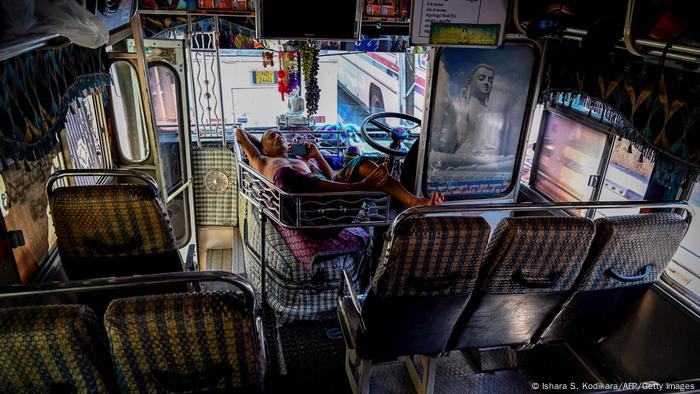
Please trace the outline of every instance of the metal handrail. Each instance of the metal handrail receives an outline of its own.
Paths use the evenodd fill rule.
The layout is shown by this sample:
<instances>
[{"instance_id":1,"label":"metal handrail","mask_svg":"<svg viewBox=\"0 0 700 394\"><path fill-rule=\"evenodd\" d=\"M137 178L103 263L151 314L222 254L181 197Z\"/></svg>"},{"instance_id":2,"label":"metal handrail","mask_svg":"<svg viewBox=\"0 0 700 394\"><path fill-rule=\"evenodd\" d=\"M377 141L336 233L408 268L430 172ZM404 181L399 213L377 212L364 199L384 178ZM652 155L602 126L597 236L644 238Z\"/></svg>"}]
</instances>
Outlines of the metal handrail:
<instances>
[{"instance_id":1,"label":"metal handrail","mask_svg":"<svg viewBox=\"0 0 700 394\"><path fill-rule=\"evenodd\" d=\"M649 39L634 39L632 36L632 25L635 8L635 0L628 0L628 4L623 32L623 39L626 49L633 55L641 57L650 55L658 57L663 57L667 43ZM665 56L666 58L696 63L700 63L700 49L692 46L679 44L671 44ZM643 46L660 49L658 50L651 50L641 51Z\"/></svg>"},{"instance_id":2,"label":"metal handrail","mask_svg":"<svg viewBox=\"0 0 700 394\"><path fill-rule=\"evenodd\" d=\"M242 153L238 140L234 138L233 150L239 167L238 176L238 184L240 189L244 183L244 172L249 173L259 182L276 195L278 202L284 197L296 202L297 211L300 211L302 205L300 198L307 199L311 197L320 199L329 198L354 197L387 199L387 218L380 220L374 220L364 221L360 223L352 223L317 225L303 225L298 222L293 226L283 222L281 218L282 213L281 210L274 210L241 191L241 195L264 213L279 226L289 229L318 229L341 228L364 226L385 225L389 224L388 214L390 206L388 193L376 191L375 192L363 191L334 192L316 193L289 193L281 189L257 171L250 166Z\"/></svg>"},{"instance_id":3,"label":"metal handrail","mask_svg":"<svg viewBox=\"0 0 700 394\"><path fill-rule=\"evenodd\" d=\"M79 293L130 288L139 288L165 284L205 282L223 282L235 285L244 292L247 306L251 312L256 309L256 301L252 287L242 276L230 272L218 271L206 271L202 272L178 272L118 277L99 278L75 281L41 283L0 287L0 300L5 299L54 294Z\"/></svg>"},{"instance_id":4,"label":"metal handrail","mask_svg":"<svg viewBox=\"0 0 700 394\"><path fill-rule=\"evenodd\" d=\"M120 277L101 278L76 281L40 283L35 284L0 287L0 300L43 295L69 293L81 293L97 291L150 287L155 285L185 283L206 282L222 282L234 285L242 292L244 305L248 314L251 331L257 339L254 346L258 356L266 363L266 348L261 318L258 313L258 303L253 289L249 282L239 275L230 272L218 271L208 271L204 272L178 272Z\"/></svg>"},{"instance_id":5,"label":"metal handrail","mask_svg":"<svg viewBox=\"0 0 700 394\"><path fill-rule=\"evenodd\" d=\"M534 203L506 203L484 204L461 204L434 206L418 206L407 209L399 214L392 223L388 233L389 239L393 241L396 228L404 221L413 217L426 217L454 213L511 211L526 212L556 210L581 209L611 209L634 208L661 209L682 209L687 213L686 221L689 225L694 214L694 210L687 202L679 201L617 201L605 202L598 201L594 202L556 202Z\"/></svg>"},{"instance_id":6,"label":"metal handrail","mask_svg":"<svg viewBox=\"0 0 700 394\"><path fill-rule=\"evenodd\" d=\"M54 190L53 187L55 183L60 179L69 177L88 176L100 176L123 177L131 177L140 179L153 189L157 196L161 196L159 187L156 181L150 176L142 172L131 170L90 169L70 169L66 170L57 171L50 175L47 181L45 191L45 195L48 199Z\"/></svg>"}]
</instances>

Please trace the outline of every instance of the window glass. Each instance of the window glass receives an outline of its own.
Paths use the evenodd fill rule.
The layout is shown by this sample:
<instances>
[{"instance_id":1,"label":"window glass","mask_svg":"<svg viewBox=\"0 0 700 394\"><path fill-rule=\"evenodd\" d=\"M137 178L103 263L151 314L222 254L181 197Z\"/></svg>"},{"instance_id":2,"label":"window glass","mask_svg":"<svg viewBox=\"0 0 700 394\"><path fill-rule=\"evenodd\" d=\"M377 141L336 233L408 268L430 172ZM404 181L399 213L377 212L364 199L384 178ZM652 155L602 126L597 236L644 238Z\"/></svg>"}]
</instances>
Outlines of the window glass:
<instances>
[{"instance_id":1,"label":"window glass","mask_svg":"<svg viewBox=\"0 0 700 394\"><path fill-rule=\"evenodd\" d=\"M61 169L59 156L52 152L46 156L35 161L30 161L26 165L18 166L3 171L2 180L6 189L6 197L9 201L4 219L7 231L21 231L24 239L24 245L11 249L22 283L27 283L35 274L40 265L47 255L50 248L55 244L56 240L45 192L45 185L50 174Z\"/></svg>"},{"instance_id":2,"label":"window glass","mask_svg":"<svg viewBox=\"0 0 700 394\"><path fill-rule=\"evenodd\" d=\"M614 144L610 161L607 171L599 201L639 201L643 200L650 180L654 165L651 161L643 158L640 151L632 146L628 140L622 139L616 139ZM595 217L614 215L638 214L639 209L631 208L629 209L620 209L598 210Z\"/></svg>"},{"instance_id":3,"label":"window glass","mask_svg":"<svg viewBox=\"0 0 700 394\"><path fill-rule=\"evenodd\" d=\"M119 151L125 159L134 162L144 161L149 156L149 150L139 85L137 75L133 66L125 61L117 61L111 65L110 70L113 81L111 88L116 133L118 138Z\"/></svg>"},{"instance_id":4,"label":"window glass","mask_svg":"<svg viewBox=\"0 0 700 394\"><path fill-rule=\"evenodd\" d=\"M606 135L591 128L559 115L550 112L546 115L541 148L536 176L534 183L535 188L555 201L587 201L591 199L594 189L589 183L590 175L599 175L599 170L607 139Z\"/></svg>"},{"instance_id":5,"label":"window glass","mask_svg":"<svg viewBox=\"0 0 700 394\"><path fill-rule=\"evenodd\" d=\"M693 208L696 215L693 219L689 229L680 247L666 271L666 274L675 282L679 284L692 293L695 297L696 301L700 303L700 242L697 241L700 237L700 202L700 185L696 182L693 188L689 203Z\"/></svg>"},{"instance_id":6,"label":"window glass","mask_svg":"<svg viewBox=\"0 0 700 394\"><path fill-rule=\"evenodd\" d=\"M97 107L101 102L96 94L92 94L83 99L79 99L79 106L75 112L69 111L66 116L65 129L65 133L69 158L73 168L78 169L102 169L111 167L109 166L106 150L101 140L100 125L104 122L98 119L101 114ZM76 177L75 181L77 185L93 184L97 181L97 177Z\"/></svg>"},{"instance_id":7,"label":"window glass","mask_svg":"<svg viewBox=\"0 0 700 394\"><path fill-rule=\"evenodd\" d=\"M167 203L167 207L176 242L179 248L184 246L188 243L190 238L189 229L189 213L187 207L186 192L184 192L179 194Z\"/></svg>"},{"instance_id":8,"label":"window glass","mask_svg":"<svg viewBox=\"0 0 700 394\"><path fill-rule=\"evenodd\" d=\"M525 157L520 174L522 182L529 184L530 177L533 159L534 159L535 147L541 126L541 122L543 119L543 115L544 105L536 105L533 116L533 120L530 127L530 131L525 153Z\"/></svg>"},{"instance_id":9,"label":"window glass","mask_svg":"<svg viewBox=\"0 0 700 394\"><path fill-rule=\"evenodd\" d=\"M382 52L360 53L351 53L335 51L322 51L319 61L318 84L321 91L318 110L314 117L316 125L334 125L340 123L348 130L351 143L359 147L362 153L377 153L360 138L358 131L364 119L372 113L387 111L407 113L422 119L427 69L427 55ZM278 80L276 69L262 66L260 50L221 50L221 70L222 86L227 87L223 94L224 112L227 123L238 123L250 130L275 127L277 116L290 110L289 95L283 101L278 90ZM386 133L380 132L375 134L382 145L389 146L390 138ZM386 121L391 126L398 126L402 124L400 120ZM410 139L403 148L407 149L414 140ZM304 83L302 80L302 97L305 101ZM278 60L275 56L275 68Z\"/></svg>"},{"instance_id":10,"label":"window glass","mask_svg":"<svg viewBox=\"0 0 700 394\"><path fill-rule=\"evenodd\" d=\"M149 68L148 76L151 99L154 115L159 147L160 164L163 177L165 191L169 194L182 185L184 176L182 163L179 109L179 85L176 74L168 67L163 65L154 65Z\"/></svg>"}]
</instances>

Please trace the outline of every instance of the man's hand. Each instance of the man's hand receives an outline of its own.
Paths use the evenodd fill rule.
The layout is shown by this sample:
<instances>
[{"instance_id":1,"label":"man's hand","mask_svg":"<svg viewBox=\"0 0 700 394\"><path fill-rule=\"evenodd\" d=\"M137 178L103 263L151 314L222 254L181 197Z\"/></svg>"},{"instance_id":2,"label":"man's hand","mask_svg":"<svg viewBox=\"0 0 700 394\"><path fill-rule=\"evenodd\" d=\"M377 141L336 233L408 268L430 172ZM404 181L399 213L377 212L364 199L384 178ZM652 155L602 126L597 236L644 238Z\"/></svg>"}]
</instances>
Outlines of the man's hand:
<instances>
[{"instance_id":1,"label":"man's hand","mask_svg":"<svg viewBox=\"0 0 700 394\"><path fill-rule=\"evenodd\" d=\"M384 164L374 169L366 178L361 181L361 186L363 190L372 191L376 190L380 190L386 183L388 179L389 175L387 166Z\"/></svg>"},{"instance_id":2,"label":"man's hand","mask_svg":"<svg viewBox=\"0 0 700 394\"><path fill-rule=\"evenodd\" d=\"M301 143L306 147L307 151L307 155L303 157L317 159L321 157L323 157L322 156L316 144L306 141Z\"/></svg>"}]
</instances>

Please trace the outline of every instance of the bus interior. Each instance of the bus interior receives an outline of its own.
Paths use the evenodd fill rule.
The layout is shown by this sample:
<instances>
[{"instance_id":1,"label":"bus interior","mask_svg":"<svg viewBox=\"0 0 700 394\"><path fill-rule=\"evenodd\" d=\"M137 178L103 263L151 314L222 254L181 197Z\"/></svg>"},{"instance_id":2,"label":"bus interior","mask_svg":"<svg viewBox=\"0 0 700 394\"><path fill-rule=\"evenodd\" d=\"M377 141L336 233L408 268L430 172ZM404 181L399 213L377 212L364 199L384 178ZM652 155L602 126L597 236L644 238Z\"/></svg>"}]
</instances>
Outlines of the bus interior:
<instances>
[{"instance_id":1,"label":"bus interior","mask_svg":"<svg viewBox=\"0 0 700 394\"><path fill-rule=\"evenodd\" d=\"M692 0L468 0L343 0L339 2L259 0L32 0L1 3L0 60L0 393L310 392L363 393L700 392L700 223L695 217L700 199L700 4Z\"/></svg>"}]
</instances>

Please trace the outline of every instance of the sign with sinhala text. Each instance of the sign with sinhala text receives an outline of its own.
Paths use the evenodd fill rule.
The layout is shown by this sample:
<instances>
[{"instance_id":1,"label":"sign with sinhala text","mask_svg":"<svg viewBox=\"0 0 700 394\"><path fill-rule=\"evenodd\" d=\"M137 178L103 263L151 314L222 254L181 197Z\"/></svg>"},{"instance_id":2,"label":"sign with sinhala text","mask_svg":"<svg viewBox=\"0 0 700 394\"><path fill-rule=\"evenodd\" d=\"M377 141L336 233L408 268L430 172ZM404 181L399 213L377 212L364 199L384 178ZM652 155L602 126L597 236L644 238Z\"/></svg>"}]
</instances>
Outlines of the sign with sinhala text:
<instances>
[{"instance_id":1,"label":"sign with sinhala text","mask_svg":"<svg viewBox=\"0 0 700 394\"><path fill-rule=\"evenodd\" d=\"M499 46L503 38L508 0L415 0L413 4L411 32L411 43L418 45L458 46Z\"/></svg>"}]
</instances>

